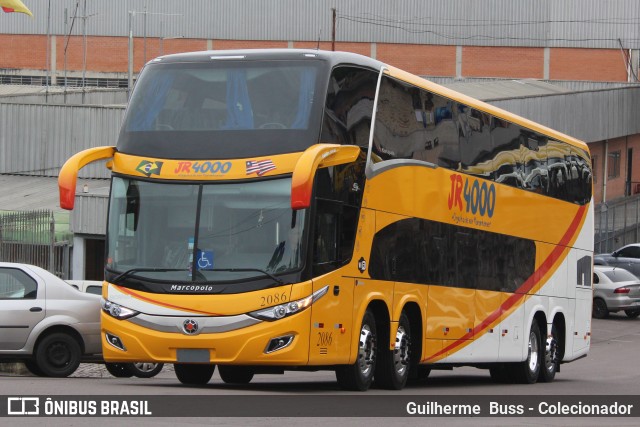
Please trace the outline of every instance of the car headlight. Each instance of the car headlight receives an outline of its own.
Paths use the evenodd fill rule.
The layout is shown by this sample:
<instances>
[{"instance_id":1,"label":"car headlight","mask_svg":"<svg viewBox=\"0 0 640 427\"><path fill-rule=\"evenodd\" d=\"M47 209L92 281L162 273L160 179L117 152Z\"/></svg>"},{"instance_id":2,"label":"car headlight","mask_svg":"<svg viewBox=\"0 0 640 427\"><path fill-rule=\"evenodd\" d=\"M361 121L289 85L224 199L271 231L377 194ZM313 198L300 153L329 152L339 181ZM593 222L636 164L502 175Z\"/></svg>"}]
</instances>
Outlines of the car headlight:
<instances>
[{"instance_id":1,"label":"car headlight","mask_svg":"<svg viewBox=\"0 0 640 427\"><path fill-rule=\"evenodd\" d=\"M278 320L303 311L309 307L328 292L329 286L326 286L305 298L271 307L247 313L251 316L262 320L271 321Z\"/></svg>"},{"instance_id":2,"label":"car headlight","mask_svg":"<svg viewBox=\"0 0 640 427\"><path fill-rule=\"evenodd\" d=\"M140 313L128 308L112 302L101 297L101 307L104 312L108 314L117 319L122 320L130 318L135 316Z\"/></svg>"}]
</instances>

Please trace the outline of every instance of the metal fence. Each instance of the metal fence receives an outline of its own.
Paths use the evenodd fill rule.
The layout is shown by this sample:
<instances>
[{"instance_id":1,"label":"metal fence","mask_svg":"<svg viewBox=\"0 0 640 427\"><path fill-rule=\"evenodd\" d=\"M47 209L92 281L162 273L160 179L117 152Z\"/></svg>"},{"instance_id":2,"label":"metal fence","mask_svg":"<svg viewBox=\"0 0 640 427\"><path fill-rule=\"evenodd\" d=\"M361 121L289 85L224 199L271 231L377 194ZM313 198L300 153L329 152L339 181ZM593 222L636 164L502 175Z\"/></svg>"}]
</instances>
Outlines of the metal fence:
<instances>
[{"instance_id":1,"label":"metal fence","mask_svg":"<svg viewBox=\"0 0 640 427\"><path fill-rule=\"evenodd\" d=\"M601 253L609 253L627 244L632 243L640 242L640 195L625 198L614 202L604 203L597 205L595 209L595 216L594 227L595 236L594 249L596 254Z\"/></svg>"},{"instance_id":2,"label":"metal fence","mask_svg":"<svg viewBox=\"0 0 640 427\"><path fill-rule=\"evenodd\" d=\"M71 245L69 240L56 241L55 221L53 212L46 210L3 213L0 214L0 261L25 263L39 266L51 272L64 279L68 279L70 270L70 253Z\"/></svg>"}]
</instances>

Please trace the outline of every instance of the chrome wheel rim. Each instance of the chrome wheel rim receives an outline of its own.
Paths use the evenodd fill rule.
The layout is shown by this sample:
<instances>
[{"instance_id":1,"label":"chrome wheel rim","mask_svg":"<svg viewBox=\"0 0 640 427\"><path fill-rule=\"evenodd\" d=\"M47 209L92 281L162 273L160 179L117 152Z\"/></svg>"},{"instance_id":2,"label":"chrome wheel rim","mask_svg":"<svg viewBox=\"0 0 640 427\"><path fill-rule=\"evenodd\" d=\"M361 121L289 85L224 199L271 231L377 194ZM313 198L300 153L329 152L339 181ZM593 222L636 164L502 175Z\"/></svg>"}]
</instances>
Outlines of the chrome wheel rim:
<instances>
[{"instance_id":1,"label":"chrome wheel rim","mask_svg":"<svg viewBox=\"0 0 640 427\"><path fill-rule=\"evenodd\" d=\"M359 345L358 364L360 371L363 376L368 376L372 374L375 360L375 337L369 325L364 324L361 329Z\"/></svg>"},{"instance_id":2,"label":"chrome wheel rim","mask_svg":"<svg viewBox=\"0 0 640 427\"><path fill-rule=\"evenodd\" d=\"M154 370L157 366L157 364L155 363L138 362L134 363L134 365L137 369L143 372L150 372Z\"/></svg>"},{"instance_id":3,"label":"chrome wheel rim","mask_svg":"<svg viewBox=\"0 0 640 427\"><path fill-rule=\"evenodd\" d=\"M531 372L536 372L538 367L538 351L539 353L538 342L535 334L532 330L529 337L528 350L528 362L529 368Z\"/></svg>"},{"instance_id":4,"label":"chrome wheel rim","mask_svg":"<svg viewBox=\"0 0 640 427\"><path fill-rule=\"evenodd\" d=\"M547 371L551 373L555 371L556 366L557 348L557 343L554 337L551 336L546 339L545 363Z\"/></svg>"},{"instance_id":5,"label":"chrome wheel rim","mask_svg":"<svg viewBox=\"0 0 640 427\"><path fill-rule=\"evenodd\" d=\"M409 365L410 351L409 353L410 337L402 325L398 327L393 357L394 367L398 376L404 376Z\"/></svg>"}]
</instances>

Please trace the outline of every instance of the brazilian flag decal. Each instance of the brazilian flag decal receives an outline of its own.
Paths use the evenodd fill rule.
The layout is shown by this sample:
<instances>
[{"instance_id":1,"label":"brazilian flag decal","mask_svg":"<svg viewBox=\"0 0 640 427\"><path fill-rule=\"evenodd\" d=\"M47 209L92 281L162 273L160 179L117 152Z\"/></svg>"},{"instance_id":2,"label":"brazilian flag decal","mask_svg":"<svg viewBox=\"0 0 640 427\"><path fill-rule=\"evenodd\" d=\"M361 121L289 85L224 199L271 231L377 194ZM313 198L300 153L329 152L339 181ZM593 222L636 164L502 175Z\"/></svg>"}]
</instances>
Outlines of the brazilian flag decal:
<instances>
[{"instance_id":1,"label":"brazilian flag decal","mask_svg":"<svg viewBox=\"0 0 640 427\"><path fill-rule=\"evenodd\" d=\"M142 160L135 170L141 173L148 177L153 174L154 175L160 175L161 169L163 165L163 162L154 162Z\"/></svg>"}]
</instances>

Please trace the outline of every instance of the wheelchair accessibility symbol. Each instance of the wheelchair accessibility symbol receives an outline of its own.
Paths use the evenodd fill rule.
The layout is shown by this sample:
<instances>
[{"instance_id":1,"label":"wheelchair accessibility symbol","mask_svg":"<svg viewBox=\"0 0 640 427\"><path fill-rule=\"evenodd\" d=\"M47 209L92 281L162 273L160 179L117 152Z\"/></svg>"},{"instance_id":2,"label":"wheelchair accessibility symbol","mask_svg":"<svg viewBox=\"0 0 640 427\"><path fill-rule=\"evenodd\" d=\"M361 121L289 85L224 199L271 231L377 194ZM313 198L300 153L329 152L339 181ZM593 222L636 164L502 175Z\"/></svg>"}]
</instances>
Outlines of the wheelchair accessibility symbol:
<instances>
[{"instance_id":1,"label":"wheelchair accessibility symbol","mask_svg":"<svg viewBox=\"0 0 640 427\"><path fill-rule=\"evenodd\" d=\"M214 258L213 251L209 251L203 250L205 251L198 250L197 257L197 268L200 270L208 270L213 269L213 264Z\"/></svg>"}]
</instances>

